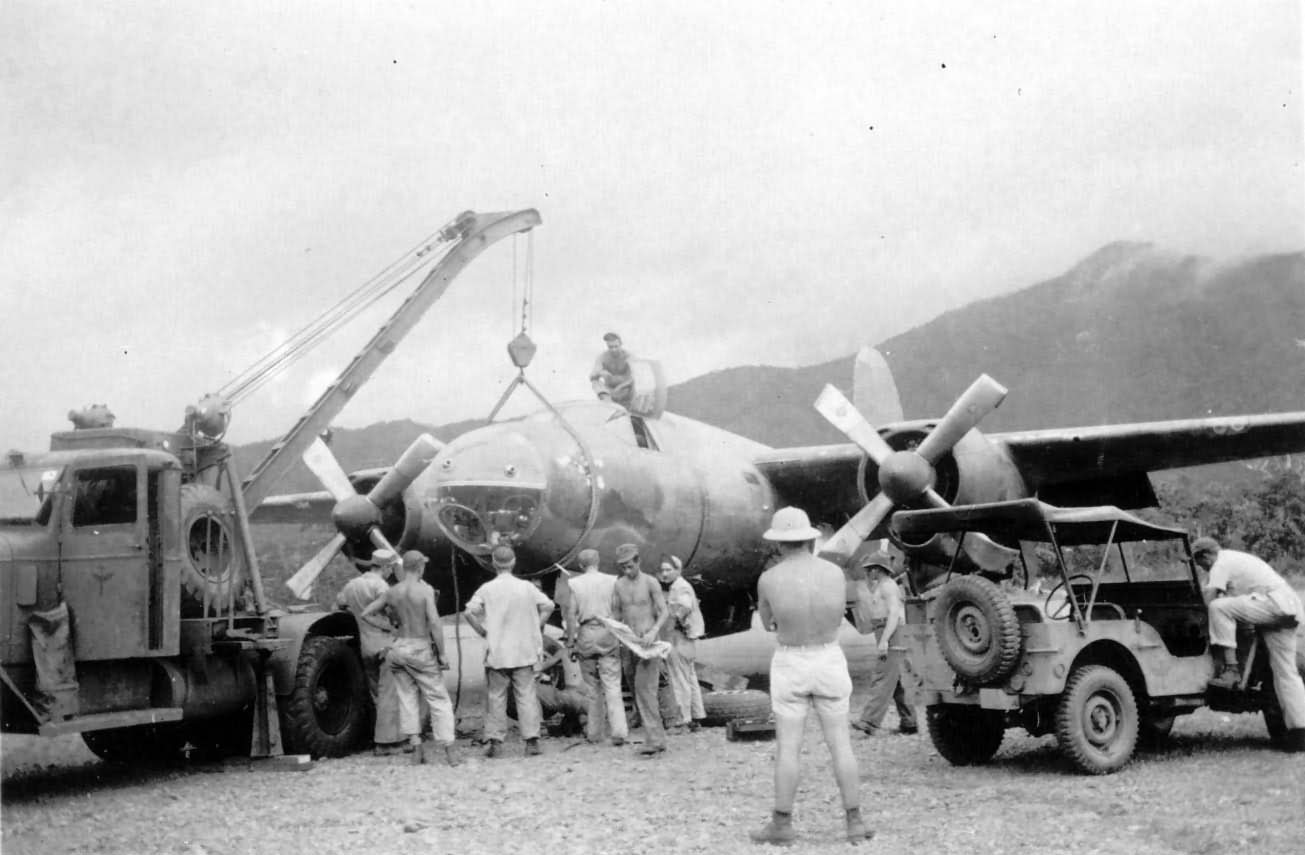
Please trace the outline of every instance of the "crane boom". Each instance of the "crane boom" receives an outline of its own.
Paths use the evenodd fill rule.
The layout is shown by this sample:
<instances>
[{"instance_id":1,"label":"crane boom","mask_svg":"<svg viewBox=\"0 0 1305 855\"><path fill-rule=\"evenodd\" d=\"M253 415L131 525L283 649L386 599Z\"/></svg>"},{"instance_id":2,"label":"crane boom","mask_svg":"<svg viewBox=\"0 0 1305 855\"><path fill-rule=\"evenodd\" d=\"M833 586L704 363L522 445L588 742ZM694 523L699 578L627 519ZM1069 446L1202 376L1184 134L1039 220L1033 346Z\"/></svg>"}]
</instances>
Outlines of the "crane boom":
<instances>
[{"instance_id":1,"label":"crane boom","mask_svg":"<svg viewBox=\"0 0 1305 855\"><path fill-rule=\"evenodd\" d=\"M453 246L310 408L272 448L244 482L242 489L245 504L252 512L270 492L273 487L321 432L326 429L347 403L416 324L433 303L440 298L463 268L493 243L512 234L528 231L542 222L537 210L525 209L520 211L483 213L463 212L439 237L456 242Z\"/></svg>"}]
</instances>

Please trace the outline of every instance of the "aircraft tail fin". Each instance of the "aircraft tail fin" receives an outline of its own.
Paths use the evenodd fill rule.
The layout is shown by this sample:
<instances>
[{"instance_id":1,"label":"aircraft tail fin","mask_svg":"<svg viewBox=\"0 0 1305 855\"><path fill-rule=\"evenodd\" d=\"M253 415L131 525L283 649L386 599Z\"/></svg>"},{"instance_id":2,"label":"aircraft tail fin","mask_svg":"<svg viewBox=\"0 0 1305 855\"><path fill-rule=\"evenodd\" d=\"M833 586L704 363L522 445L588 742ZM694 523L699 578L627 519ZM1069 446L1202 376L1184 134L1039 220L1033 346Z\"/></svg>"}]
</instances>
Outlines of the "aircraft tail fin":
<instances>
[{"instance_id":1,"label":"aircraft tail fin","mask_svg":"<svg viewBox=\"0 0 1305 855\"><path fill-rule=\"evenodd\" d=\"M878 426L902 421L904 417L899 395L892 373L883 355L873 347L863 346L854 359L852 399L855 407L872 424Z\"/></svg>"}]
</instances>

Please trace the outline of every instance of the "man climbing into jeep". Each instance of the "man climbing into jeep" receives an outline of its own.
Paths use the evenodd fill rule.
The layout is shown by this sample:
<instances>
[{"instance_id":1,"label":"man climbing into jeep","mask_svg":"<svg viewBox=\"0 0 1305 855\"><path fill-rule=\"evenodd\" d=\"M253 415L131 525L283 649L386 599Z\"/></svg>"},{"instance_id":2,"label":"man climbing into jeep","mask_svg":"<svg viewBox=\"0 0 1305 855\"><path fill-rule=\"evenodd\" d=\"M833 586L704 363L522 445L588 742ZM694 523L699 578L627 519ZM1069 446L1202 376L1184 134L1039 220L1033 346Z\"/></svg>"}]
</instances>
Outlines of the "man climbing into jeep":
<instances>
[{"instance_id":1,"label":"man climbing into jeep","mask_svg":"<svg viewBox=\"0 0 1305 855\"><path fill-rule=\"evenodd\" d=\"M1210 649L1216 660L1216 674L1209 687L1214 690L1235 690L1240 686L1241 676L1237 662L1236 623L1240 621L1257 629L1269 654L1275 688L1287 730L1284 748L1291 752L1305 751L1305 687L1296 665L1297 644L1296 631L1305 614L1299 597L1289 584L1264 561L1248 553L1222 548L1213 538L1201 537L1192 544L1193 561L1209 575L1205 590L1209 612Z\"/></svg>"}]
</instances>

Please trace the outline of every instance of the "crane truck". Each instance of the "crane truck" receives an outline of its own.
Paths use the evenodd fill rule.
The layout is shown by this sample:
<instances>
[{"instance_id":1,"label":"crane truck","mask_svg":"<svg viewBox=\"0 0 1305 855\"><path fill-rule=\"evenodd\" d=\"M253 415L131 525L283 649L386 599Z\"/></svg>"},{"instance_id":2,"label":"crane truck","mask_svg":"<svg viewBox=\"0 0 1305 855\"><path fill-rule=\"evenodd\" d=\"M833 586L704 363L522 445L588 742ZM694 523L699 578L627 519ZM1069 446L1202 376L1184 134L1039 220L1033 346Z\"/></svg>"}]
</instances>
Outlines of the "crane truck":
<instances>
[{"instance_id":1,"label":"crane truck","mask_svg":"<svg viewBox=\"0 0 1305 855\"><path fill-rule=\"evenodd\" d=\"M370 710L354 619L344 611L278 609L266 595L252 537L248 515L313 442L464 266L495 241L538 225L538 212L459 214L417 256L436 248L443 254L420 284L320 398L242 481L224 437L230 420L230 401L210 395L188 409L180 430L119 428L105 406L70 414L75 429L53 433L48 452L9 451L0 462L0 715L4 732L55 736L79 733L92 752L109 761L162 761L194 748L223 754L339 756L363 741ZM439 447L419 439L367 498L378 504L406 487ZM377 546L390 546L375 525L368 534Z\"/></svg>"}]
</instances>

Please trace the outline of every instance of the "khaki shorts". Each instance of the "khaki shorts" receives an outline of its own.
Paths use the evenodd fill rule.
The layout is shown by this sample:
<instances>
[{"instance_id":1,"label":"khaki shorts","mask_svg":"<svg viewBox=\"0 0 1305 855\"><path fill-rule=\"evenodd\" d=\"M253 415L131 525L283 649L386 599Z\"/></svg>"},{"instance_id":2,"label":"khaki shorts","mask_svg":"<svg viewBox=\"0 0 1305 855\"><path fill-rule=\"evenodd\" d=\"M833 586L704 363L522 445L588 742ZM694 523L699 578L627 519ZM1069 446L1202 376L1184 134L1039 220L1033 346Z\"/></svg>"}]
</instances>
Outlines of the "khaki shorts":
<instances>
[{"instance_id":1,"label":"khaki shorts","mask_svg":"<svg viewBox=\"0 0 1305 855\"><path fill-rule=\"evenodd\" d=\"M826 645L803 647L778 647L772 659L770 673L770 689L772 709L776 717L804 717L813 705L820 716L848 714L852 684L844 652L836 641Z\"/></svg>"}]
</instances>

